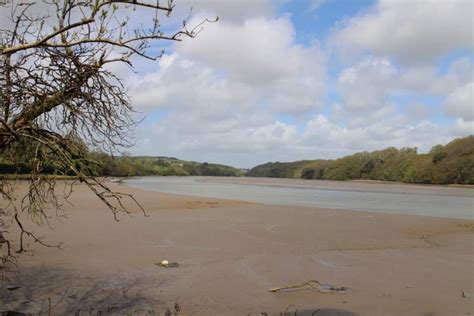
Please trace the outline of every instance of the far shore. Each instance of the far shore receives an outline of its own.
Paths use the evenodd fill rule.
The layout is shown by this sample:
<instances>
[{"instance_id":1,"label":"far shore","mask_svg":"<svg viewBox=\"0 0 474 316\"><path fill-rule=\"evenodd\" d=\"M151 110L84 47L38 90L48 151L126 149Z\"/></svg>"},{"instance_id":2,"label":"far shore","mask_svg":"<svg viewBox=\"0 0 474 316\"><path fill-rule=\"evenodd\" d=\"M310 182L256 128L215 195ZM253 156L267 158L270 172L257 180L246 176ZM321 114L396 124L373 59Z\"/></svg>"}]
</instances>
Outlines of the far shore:
<instances>
[{"instance_id":1,"label":"far shore","mask_svg":"<svg viewBox=\"0 0 474 316\"><path fill-rule=\"evenodd\" d=\"M402 184L409 185L430 186L441 186L465 188L474 189L474 184L441 184L421 183L412 183L396 181L392 181L372 180L365 180L361 179L359 180L346 180L348 181L365 183L384 184Z\"/></svg>"},{"instance_id":2,"label":"far shore","mask_svg":"<svg viewBox=\"0 0 474 316\"><path fill-rule=\"evenodd\" d=\"M277 206L218 199L175 195L148 191L111 183L111 189L133 194L146 209L148 217L138 212L121 216L119 222L114 221L110 211L82 184L76 185L70 204L65 205L68 219L51 219L51 229L45 226L34 229L37 234L46 236L49 243L63 243L62 249L46 248L31 242L29 247L36 251L19 257L19 274L10 281L0 293L0 309L29 313L58 314L149 314L164 315L167 309L179 315L279 315L286 312L299 315L361 315L470 315L473 310L473 264L474 220L469 220L286 206ZM324 293L313 288L302 288L271 293L268 289L303 283L310 280L346 288L345 293ZM179 267L165 268L156 265L163 260L179 263ZM19 182L17 189L24 192L27 184Z\"/></svg>"},{"instance_id":3,"label":"far shore","mask_svg":"<svg viewBox=\"0 0 474 316\"><path fill-rule=\"evenodd\" d=\"M294 180L298 181L301 180L306 182L345 183L361 183L386 185L407 185L433 187L448 187L459 188L474 189L474 184L458 184L454 183L448 184L419 183L415 183L396 181L372 180L368 179L342 180L324 180L292 178L277 178L255 177L248 177L244 176L240 177L222 176L199 176L205 178L218 178L245 179L249 178L254 179L278 179L283 181L288 180ZM123 182L124 180L145 177L192 177L194 176L172 175L167 176L159 175L143 175L139 176L103 176L99 177L111 182ZM0 177L9 180L16 180L20 181L29 179L32 176L28 174L1 174ZM53 180L78 180L78 176L52 175L43 175L46 177Z\"/></svg>"}]
</instances>

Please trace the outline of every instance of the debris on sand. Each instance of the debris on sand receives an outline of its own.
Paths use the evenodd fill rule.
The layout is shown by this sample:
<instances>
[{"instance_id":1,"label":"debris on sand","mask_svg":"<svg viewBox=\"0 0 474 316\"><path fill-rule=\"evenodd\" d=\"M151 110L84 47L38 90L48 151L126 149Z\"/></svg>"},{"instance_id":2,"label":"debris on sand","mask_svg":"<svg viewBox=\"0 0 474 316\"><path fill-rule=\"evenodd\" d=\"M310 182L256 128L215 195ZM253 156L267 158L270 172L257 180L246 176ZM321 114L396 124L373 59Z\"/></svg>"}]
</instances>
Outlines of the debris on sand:
<instances>
[{"instance_id":1,"label":"debris on sand","mask_svg":"<svg viewBox=\"0 0 474 316\"><path fill-rule=\"evenodd\" d=\"M431 240L431 236L426 234L425 234L421 236L420 239L421 240L426 243L433 247L439 247L439 244Z\"/></svg>"},{"instance_id":2,"label":"debris on sand","mask_svg":"<svg viewBox=\"0 0 474 316\"><path fill-rule=\"evenodd\" d=\"M164 315L167 316L174 316L178 315L178 314L181 310L181 308L179 304L177 303L175 303L174 308L174 312L170 312L172 311L168 308L166 310Z\"/></svg>"},{"instance_id":3,"label":"debris on sand","mask_svg":"<svg viewBox=\"0 0 474 316\"><path fill-rule=\"evenodd\" d=\"M470 294L464 291L461 291L461 296L464 298L470 298Z\"/></svg>"},{"instance_id":4,"label":"debris on sand","mask_svg":"<svg viewBox=\"0 0 474 316\"><path fill-rule=\"evenodd\" d=\"M170 262L167 260L163 260L160 262L154 264L160 267L167 268L175 268L179 267L179 264L176 262Z\"/></svg>"},{"instance_id":5,"label":"debris on sand","mask_svg":"<svg viewBox=\"0 0 474 316\"><path fill-rule=\"evenodd\" d=\"M311 280L301 284L295 285L289 285L281 287L276 288L268 289L269 292L277 292L286 290L305 289L317 290L322 293L343 293L343 294L348 292L349 288L345 287L339 287L326 283L322 283L317 280Z\"/></svg>"},{"instance_id":6,"label":"debris on sand","mask_svg":"<svg viewBox=\"0 0 474 316\"><path fill-rule=\"evenodd\" d=\"M14 291L19 289L22 287L18 286L10 286L6 287L6 290L10 291Z\"/></svg>"}]
</instances>

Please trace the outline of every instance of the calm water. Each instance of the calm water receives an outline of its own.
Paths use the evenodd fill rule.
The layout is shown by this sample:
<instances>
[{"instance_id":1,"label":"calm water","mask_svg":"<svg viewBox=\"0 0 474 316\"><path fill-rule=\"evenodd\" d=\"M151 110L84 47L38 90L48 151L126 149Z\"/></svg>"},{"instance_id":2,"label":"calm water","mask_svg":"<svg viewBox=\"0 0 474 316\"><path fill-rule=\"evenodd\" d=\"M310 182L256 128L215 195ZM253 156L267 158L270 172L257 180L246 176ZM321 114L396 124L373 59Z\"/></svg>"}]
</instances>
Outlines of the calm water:
<instances>
[{"instance_id":1,"label":"calm water","mask_svg":"<svg viewBox=\"0 0 474 316\"><path fill-rule=\"evenodd\" d=\"M279 179L192 177L144 177L125 180L126 185L167 193L248 201L268 204L331 208L420 215L456 218L474 219L474 190L431 186L399 185L385 184L387 185L347 182L294 180Z\"/></svg>"}]
</instances>

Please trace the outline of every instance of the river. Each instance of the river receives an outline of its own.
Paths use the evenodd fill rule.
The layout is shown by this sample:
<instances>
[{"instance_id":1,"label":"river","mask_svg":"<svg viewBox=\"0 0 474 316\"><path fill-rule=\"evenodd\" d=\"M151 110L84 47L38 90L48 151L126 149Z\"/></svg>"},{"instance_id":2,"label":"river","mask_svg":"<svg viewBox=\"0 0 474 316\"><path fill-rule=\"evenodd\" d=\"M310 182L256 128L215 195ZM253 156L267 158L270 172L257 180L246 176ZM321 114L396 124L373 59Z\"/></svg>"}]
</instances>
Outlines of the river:
<instances>
[{"instance_id":1,"label":"river","mask_svg":"<svg viewBox=\"0 0 474 316\"><path fill-rule=\"evenodd\" d=\"M301 206L376 212L470 219L474 219L474 189L442 186L427 186L421 185L373 183L349 181L329 181L286 179L251 178L186 177L141 177L124 180L125 185L166 193L237 200L256 202L265 204Z\"/></svg>"}]
</instances>

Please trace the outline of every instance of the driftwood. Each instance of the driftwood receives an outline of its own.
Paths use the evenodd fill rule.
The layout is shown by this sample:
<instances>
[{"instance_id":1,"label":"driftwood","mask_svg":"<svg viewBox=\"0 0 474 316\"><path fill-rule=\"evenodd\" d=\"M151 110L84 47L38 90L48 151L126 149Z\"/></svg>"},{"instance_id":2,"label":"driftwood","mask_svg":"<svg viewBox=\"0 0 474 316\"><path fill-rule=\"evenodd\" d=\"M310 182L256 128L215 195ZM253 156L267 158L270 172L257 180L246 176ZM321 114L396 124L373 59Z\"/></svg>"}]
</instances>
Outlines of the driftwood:
<instances>
[{"instance_id":1,"label":"driftwood","mask_svg":"<svg viewBox=\"0 0 474 316\"><path fill-rule=\"evenodd\" d=\"M310 280L308 281L300 284L294 285L289 285L281 287L268 289L269 292L278 292L286 290L299 289L303 289L301 288L307 287L310 289L318 290L319 292L326 293L345 293L350 289L346 287L337 287L333 285L325 283L322 283L317 280Z\"/></svg>"}]
</instances>

